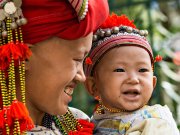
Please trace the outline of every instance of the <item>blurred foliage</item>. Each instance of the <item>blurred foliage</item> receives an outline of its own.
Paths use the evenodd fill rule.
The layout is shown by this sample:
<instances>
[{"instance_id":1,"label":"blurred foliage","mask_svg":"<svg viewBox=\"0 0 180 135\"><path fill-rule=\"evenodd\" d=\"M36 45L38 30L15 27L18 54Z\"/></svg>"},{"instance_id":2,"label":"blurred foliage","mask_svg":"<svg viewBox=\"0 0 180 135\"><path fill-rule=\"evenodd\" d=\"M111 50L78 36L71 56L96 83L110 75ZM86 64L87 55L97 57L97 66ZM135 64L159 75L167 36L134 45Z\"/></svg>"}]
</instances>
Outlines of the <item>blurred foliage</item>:
<instances>
[{"instance_id":1,"label":"blurred foliage","mask_svg":"<svg viewBox=\"0 0 180 135\"><path fill-rule=\"evenodd\" d=\"M180 42L176 43L175 42L174 38L180 30L180 0L109 0L110 12L114 12L118 14L126 14L129 18L134 20L134 22L139 29L147 29L149 32L149 40L153 48L154 56L158 54L162 55L165 59L161 62L155 64L155 74L158 78L158 82L151 99L149 104L156 104L158 103L162 105L167 104L173 113L175 119L178 125L180 125L180 66L176 66L172 61L174 52L179 50L175 50L180 48ZM82 110L90 116L92 114L95 103L94 99L89 95L82 84L75 90L72 103L70 103L70 106L73 106ZM177 40L180 40L180 36L176 36ZM176 48L171 47L176 45ZM179 72L179 74L176 73Z\"/></svg>"}]
</instances>

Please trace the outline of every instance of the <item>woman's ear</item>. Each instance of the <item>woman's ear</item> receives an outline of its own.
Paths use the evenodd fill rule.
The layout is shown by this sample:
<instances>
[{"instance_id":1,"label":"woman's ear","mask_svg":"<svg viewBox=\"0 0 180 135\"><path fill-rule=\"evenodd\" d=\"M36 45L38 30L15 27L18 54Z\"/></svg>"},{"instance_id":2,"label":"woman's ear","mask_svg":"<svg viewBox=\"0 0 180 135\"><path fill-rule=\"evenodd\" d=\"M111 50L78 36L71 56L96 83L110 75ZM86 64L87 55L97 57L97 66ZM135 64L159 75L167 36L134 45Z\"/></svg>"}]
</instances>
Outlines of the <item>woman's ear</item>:
<instances>
[{"instance_id":1,"label":"woman's ear","mask_svg":"<svg viewBox=\"0 0 180 135\"><path fill-rule=\"evenodd\" d=\"M155 76L153 76L153 88L155 88L157 81L157 77Z\"/></svg>"},{"instance_id":2,"label":"woman's ear","mask_svg":"<svg viewBox=\"0 0 180 135\"><path fill-rule=\"evenodd\" d=\"M28 70L29 68L29 60L31 57L31 55L29 59L25 61L25 70ZM27 44L28 48L31 49L33 48L33 45L31 44Z\"/></svg>"},{"instance_id":3,"label":"woman's ear","mask_svg":"<svg viewBox=\"0 0 180 135\"><path fill-rule=\"evenodd\" d=\"M93 97L97 96L97 90L95 81L94 77L86 77L85 86L91 96L92 95Z\"/></svg>"},{"instance_id":4,"label":"woman's ear","mask_svg":"<svg viewBox=\"0 0 180 135\"><path fill-rule=\"evenodd\" d=\"M30 50L33 46L32 44L27 44L29 43L25 44L29 47Z\"/></svg>"}]
</instances>

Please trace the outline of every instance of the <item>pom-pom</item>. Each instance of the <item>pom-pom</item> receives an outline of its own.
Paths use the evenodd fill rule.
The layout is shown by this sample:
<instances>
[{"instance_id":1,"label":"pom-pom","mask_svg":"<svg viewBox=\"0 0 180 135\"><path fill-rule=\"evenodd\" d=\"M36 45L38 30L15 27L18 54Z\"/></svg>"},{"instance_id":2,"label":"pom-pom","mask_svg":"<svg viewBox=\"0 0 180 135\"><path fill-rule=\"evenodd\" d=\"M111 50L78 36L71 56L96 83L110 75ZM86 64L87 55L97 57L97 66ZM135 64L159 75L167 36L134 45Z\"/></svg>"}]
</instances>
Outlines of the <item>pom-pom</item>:
<instances>
[{"instance_id":1,"label":"pom-pom","mask_svg":"<svg viewBox=\"0 0 180 135\"><path fill-rule=\"evenodd\" d=\"M87 57L85 61L86 64L88 65L92 65L92 61L90 57Z\"/></svg>"},{"instance_id":2,"label":"pom-pom","mask_svg":"<svg viewBox=\"0 0 180 135\"><path fill-rule=\"evenodd\" d=\"M112 15L108 17L104 23L99 27L103 29L110 28L112 28L116 26L128 26L134 28L136 28L135 24L133 23L134 21L133 20L129 20L127 16L125 15L123 15L119 16L113 13L112 14Z\"/></svg>"},{"instance_id":3,"label":"pom-pom","mask_svg":"<svg viewBox=\"0 0 180 135\"><path fill-rule=\"evenodd\" d=\"M162 56L158 55L157 55L154 60L154 62L158 62L162 61Z\"/></svg>"},{"instance_id":4,"label":"pom-pom","mask_svg":"<svg viewBox=\"0 0 180 135\"><path fill-rule=\"evenodd\" d=\"M67 134L70 135L92 135L93 133L94 128L94 124L86 120L80 119L78 121L82 127L82 128L78 126L77 127L77 131L71 131Z\"/></svg>"},{"instance_id":5,"label":"pom-pom","mask_svg":"<svg viewBox=\"0 0 180 135\"><path fill-rule=\"evenodd\" d=\"M19 47L12 42L11 42L5 45L1 46L0 51L0 69L3 70L7 70L5 69L9 68L9 66L13 57L14 61L18 61L20 57L21 58L22 57Z\"/></svg>"},{"instance_id":6,"label":"pom-pom","mask_svg":"<svg viewBox=\"0 0 180 135\"><path fill-rule=\"evenodd\" d=\"M20 50L22 57L21 56L21 61L28 59L29 59L30 55L31 57L32 52L31 51L26 44L22 43L17 43L19 42L16 43Z\"/></svg>"},{"instance_id":7,"label":"pom-pom","mask_svg":"<svg viewBox=\"0 0 180 135\"><path fill-rule=\"evenodd\" d=\"M20 121L20 126L21 132L32 129L34 126L34 125L30 117L27 109L24 104L16 100L14 100L11 106L11 115L12 119L18 119L19 123Z\"/></svg>"}]
</instances>

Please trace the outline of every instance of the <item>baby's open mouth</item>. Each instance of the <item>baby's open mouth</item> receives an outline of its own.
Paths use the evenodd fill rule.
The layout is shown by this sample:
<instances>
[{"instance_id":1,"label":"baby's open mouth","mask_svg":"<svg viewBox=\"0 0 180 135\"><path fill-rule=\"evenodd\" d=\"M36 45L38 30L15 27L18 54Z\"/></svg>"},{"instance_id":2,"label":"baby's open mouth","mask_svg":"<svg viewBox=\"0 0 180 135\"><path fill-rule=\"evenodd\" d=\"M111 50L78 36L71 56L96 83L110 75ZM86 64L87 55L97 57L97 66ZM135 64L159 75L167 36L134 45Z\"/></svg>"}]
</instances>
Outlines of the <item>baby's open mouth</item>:
<instances>
[{"instance_id":1,"label":"baby's open mouth","mask_svg":"<svg viewBox=\"0 0 180 135\"><path fill-rule=\"evenodd\" d=\"M135 97L139 95L140 95L140 91L136 89L130 89L125 91L122 93L126 96L131 97Z\"/></svg>"},{"instance_id":2,"label":"baby's open mouth","mask_svg":"<svg viewBox=\"0 0 180 135\"><path fill-rule=\"evenodd\" d=\"M137 91L125 91L127 92L123 92L123 94L128 94L135 95L139 95L141 93Z\"/></svg>"}]
</instances>

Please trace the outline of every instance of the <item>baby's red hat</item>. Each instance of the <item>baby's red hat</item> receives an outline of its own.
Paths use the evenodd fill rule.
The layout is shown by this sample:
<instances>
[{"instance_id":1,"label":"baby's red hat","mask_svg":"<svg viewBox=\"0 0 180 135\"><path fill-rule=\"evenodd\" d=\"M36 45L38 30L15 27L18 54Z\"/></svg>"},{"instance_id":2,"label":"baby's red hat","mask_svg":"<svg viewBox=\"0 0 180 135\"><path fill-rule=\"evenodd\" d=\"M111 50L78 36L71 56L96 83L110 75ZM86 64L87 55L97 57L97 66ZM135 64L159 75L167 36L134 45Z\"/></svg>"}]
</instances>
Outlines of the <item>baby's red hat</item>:
<instances>
[{"instance_id":1,"label":"baby's red hat","mask_svg":"<svg viewBox=\"0 0 180 135\"><path fill-rule=\"evenodd\" d=\"M88 56L87 55L89 62L91 59L91 64L86 63L86 60L84 63L84 68L86 76L92 76L94 71L94 69L95 67L102 58L104 55L106 53L113 48L121 46L135 46L140 47L144 49L149 53L151 60L152 65L154 65L154 61L152 49L149 43L146 38L147 34L148 36L148 31L146 30L138 30L133 22L133 20L129 20L127 16L125 15L123 15L119 16L113 13L113 14L106 19L106 20L93 35L93 45Z\"/></svg>"}]
</instances>

